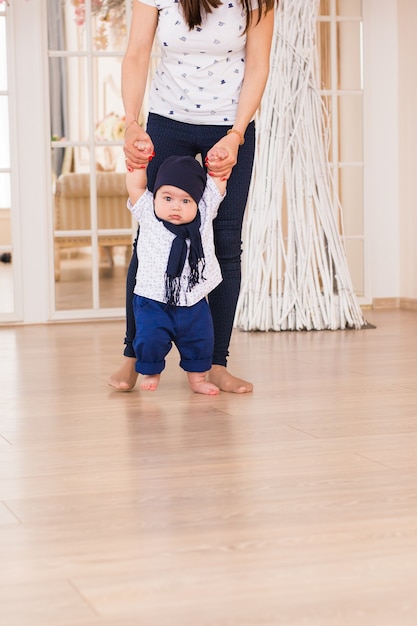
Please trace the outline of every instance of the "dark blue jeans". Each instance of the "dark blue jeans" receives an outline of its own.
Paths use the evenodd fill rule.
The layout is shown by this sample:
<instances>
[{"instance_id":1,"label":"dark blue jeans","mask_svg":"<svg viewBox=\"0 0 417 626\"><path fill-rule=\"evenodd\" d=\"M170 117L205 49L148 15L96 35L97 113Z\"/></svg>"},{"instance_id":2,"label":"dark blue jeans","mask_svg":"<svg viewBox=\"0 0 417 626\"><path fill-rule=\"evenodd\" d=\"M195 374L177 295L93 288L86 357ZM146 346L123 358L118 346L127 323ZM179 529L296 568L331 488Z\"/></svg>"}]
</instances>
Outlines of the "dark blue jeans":
<instances>
[{"instance_id":1,"label":"dark blue jeans","mask_svg":"<svg viewBox=\"0 0 417 626\"><path fill-rule=\"evenodd\" d=\"M214 327L214 345L213 364L226 366L241 280L241 235L243 218L248 195L252 172L255 147L255 124L251 121L246 132L244 145L239 148L238 161L227 184L227 194L219 208L218 214L213 224L215 248L222 272L223 282L209 294L209 301ZM148 167L148 188L152 190L157 170L164 159L171 155L190 155L194 157L201 153L203 164L207 153L226 133L230 126L186 124L150 113L146 130L154 142L155 156ZM135 357L133 343L136 332L135 320L133 308L133 293L137 269L136 240L127 276L126 301L126 332L124 356Z\"/></svg>"}]
</instances>

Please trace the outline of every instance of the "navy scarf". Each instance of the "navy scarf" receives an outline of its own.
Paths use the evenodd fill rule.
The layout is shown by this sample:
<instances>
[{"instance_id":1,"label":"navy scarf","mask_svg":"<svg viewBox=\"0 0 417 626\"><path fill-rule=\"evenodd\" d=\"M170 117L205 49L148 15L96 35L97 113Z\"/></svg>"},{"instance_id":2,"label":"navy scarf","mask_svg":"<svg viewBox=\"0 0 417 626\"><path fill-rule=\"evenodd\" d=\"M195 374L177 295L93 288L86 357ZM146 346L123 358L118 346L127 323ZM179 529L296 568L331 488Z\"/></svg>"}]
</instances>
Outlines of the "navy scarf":
<instances>
[{"instance_id":1,"label":"navy scarf","mask_svg":"<svg viewBox=\"0 0 417 626\"><path fill-rule=\"evenodd\" d=\"M166 303L170 305L178 305L180 297L180 283L182 273L187 256L187 239L190 243L188 260L190 267L190 274L188 280L187 291L191 291L196 284L205 279L204 274L205 264L205 260L200 231L201 221L200 211L198 210L196 216L193 221L187 224L173 224L164 220L160 220L166 228L176 236L172 243L165 276L165 293Z\"/></svg>"}]
</instances>

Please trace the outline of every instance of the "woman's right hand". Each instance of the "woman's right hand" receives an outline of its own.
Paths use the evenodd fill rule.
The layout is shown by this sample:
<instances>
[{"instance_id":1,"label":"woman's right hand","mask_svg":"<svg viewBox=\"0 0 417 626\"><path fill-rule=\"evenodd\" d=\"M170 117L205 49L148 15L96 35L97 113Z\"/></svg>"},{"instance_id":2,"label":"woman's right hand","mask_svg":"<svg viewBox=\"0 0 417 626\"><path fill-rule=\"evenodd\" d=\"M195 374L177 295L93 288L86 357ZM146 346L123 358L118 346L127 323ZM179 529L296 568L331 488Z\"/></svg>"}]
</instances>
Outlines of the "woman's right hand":
<instances>
[{"instance_id":1,"label":"woman's right hand","mask_svg":"<svg viewBox=\"0 0 417 626\"><path fill-rule=\"evenodd\" d=\"M130 171L134 169L142 169L147 166L149 162L154 156L154 148L153 143L150 137L142 127L137 122L132 122L126 129L124 148L126 168Z\"/></svg>"}]
</instances>

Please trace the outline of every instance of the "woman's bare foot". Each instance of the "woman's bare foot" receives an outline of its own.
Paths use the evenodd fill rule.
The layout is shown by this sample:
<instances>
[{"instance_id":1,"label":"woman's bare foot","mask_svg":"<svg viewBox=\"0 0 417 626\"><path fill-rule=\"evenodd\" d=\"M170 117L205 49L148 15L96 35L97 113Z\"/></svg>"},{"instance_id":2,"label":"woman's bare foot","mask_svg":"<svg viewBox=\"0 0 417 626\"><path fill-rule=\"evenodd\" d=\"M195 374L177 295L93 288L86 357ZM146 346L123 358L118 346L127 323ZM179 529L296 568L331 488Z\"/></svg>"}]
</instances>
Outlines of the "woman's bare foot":
<instances>
[{"instance_id":1,"label":"woman's bare foot","mask_svg":"<svg viewBox=\"0 0 417 626\"><path fill-rule=\"evenodd\" d=\"M217 386L221 391L240 394L252 392L253 388L253 384L242 379L236 377L229 373L226 367L219 365L214 365L213 364L208 376L209 380Z\"/></svg>"},{"instance_id":2,"label":"woman's bare foot","mask_svg":"<svg viewBox=\"0 0 417 626\"><path fill-rule=\"evenodd\" d=\"M123 364L113 375L109 377L108 384L114 388L119 391L128 391L132 390L135 386L137 380L138 374L135 370L136 359L129 357L124 357Z\"/></svg>"},{"instance_id":3,"label":"woman's bare foot","mask_svg":"<svg viewBox=\"0 0 417 626\"><path fill-rule=\"evenodd\" d=\"M160 374L155 374L157 375L144 375L140 383L140 389L148 391L155 391L157 388L159 384L160 378Z\"/></svg>"},{"instance_id":4,"label":"woman's bare foot","mask_svg":"<svg viewBox=\"0 0 417 626\"><path fill-rule=\"evenodd\" d=\"M206 395L218 395L220 390L216 385L206 380L207 372L187 372L187 375L190 387L194 392Z\"/></svg>"}]
</instances>

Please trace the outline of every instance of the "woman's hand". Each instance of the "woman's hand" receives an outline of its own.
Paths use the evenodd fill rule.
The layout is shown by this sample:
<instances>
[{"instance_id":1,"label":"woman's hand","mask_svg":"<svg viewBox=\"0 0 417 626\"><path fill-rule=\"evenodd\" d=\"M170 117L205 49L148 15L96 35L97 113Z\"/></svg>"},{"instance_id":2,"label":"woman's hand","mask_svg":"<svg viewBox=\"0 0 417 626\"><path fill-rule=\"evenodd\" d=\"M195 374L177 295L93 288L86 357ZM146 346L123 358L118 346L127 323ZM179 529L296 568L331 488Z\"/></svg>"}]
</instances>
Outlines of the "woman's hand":
<instances>
[{"instance_id":1,"label":"woman's hand","mask_svg":"<svg viewBox=\"0 0 417 626\"><path fill-rule=\"evenodd\" d=\"M147 166L149 162L154 156L154 148L153 143L150 137L142 127L138 123L134 122L128 126L126 131L124 148L126 168L130 171L137 169L142 169Z\"/></svg>"},{"instance_id":2,"label":"woman's hand","mask_svg":"<svg viewBox=\"0 0 417 626\"><path fill-rule=\"evenodd\" d=\"M239 148L239 137L235 134L230 134L223 137L211 148L207 154L205 162L208 173L210 176L224 180L228 180L237 161L237 157Z\"/></svg>"}]
</instances>

